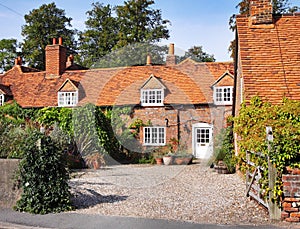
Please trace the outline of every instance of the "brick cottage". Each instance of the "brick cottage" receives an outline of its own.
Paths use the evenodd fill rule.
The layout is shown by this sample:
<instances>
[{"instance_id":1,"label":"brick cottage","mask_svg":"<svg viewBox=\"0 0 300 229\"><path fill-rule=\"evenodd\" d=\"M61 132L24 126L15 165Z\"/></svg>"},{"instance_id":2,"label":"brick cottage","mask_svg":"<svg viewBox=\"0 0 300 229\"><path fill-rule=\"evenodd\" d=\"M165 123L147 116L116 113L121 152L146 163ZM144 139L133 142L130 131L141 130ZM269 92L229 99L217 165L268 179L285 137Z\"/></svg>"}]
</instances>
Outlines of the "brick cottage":
<instances>
[{"instance_id":1,"label":"brick cottage","mask_svg":"<svg viewBox=\"0 0 300 229\"><path fill-rule=\"evenodd\" d=\"M150 56L148 56L145 66L135 66L111 68L86 69L74 63L73 56L67 57L67 49L60 38L58 42L53 38L53 44L46 47L46 71L41 71L23 66L21 58L17 58L14 67L0 76L0 98L1 104L13 99L23 108L64 107L73 107L91 103L104 108L122 107L127 106L131 108L130 122L139 119L152 124L141 129L139 138L144 147L154 147L166 145L172 138L179 140L180 144L185 145L187 151L199 158L207 158L212 154L213 146L213 136L226 124L224 119L232 113L233 93L233 62L215 63L199 63L189 59L177 64L175 63L174 44L170 45L165 65L152 65Z\"/></svg>"}]
</instances>

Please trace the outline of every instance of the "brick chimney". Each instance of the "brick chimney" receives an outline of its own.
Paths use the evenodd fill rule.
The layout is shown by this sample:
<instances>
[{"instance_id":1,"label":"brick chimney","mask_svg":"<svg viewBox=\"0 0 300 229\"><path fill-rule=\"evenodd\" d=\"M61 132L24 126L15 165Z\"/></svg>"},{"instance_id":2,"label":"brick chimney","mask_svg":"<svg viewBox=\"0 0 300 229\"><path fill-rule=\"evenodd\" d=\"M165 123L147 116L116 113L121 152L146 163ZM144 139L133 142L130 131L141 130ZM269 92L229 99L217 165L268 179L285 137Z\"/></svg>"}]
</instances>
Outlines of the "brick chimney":
<instances>
[{"instance_id":1,"label":"brick chimney","mask_svg":"<svg viewBox=\"0 0 300 229\"><path fill-rule=\"evenodd\" d=\"M15 60L15 65L20 65L21 67L22 63L22 59L19 55Z\"/></svg>"},{"instance_id":2,"label":"brick chimney","mask_svg":"<svg viewBox=\"0 0 300 229\"><path fill-rule=\"evenodd\" d=\"M250 20L252 24L253 25L272 24L273 22L273 17L272 15L273 11L272 0L250 0Z\"/></svg>"},{"instance_id":3,"label":"brick chimney","mask_svg":"<svg viewBox=\"0 0 300 229\"><path fill-rule=\"evenodd\" d=\"M172 66L176 65L176 57L174 53L174 45L172 42L169 46L169 50L168 55L166 59L166 65L168 66Z\"/></svg>"},{"instance_id":4,"label":"brick chimney","mask_svg":"<svg viewBox=\"0 0 300 229\"><path fill-rule=\"evenodd\" d=\"M61 75L65 70L66 69L67 53L67 48L63 46L63 42L61 37L57 40L59 40L58 44L56 44L56 38L53 38L53 44L51 45L47 45L45 50L46 66L46 71L47 77L57 77Z\"/></svg>"}]
</instances>

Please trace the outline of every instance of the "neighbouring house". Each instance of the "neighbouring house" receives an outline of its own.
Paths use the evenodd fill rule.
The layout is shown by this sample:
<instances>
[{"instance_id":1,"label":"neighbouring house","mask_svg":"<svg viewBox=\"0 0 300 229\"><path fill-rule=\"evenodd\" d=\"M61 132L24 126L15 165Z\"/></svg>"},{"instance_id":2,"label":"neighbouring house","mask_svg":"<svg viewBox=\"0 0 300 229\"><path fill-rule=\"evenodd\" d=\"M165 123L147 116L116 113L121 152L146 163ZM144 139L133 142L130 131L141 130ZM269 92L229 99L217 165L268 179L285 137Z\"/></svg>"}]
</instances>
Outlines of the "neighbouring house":
<instances>
[{"instance_id":1,"label":"neighbouring house","mask_svg":"<svg viewBox=\"0 0 300 229\"><path fill-rule=\"evenodd\" d=\"M300 13L280 15L272 15L273 9L271 0L250 0L250 15L238 15L236 19L237 30L236 37L237 60L235 72L236 74L236 90L235 113L237 115L242 101L248 101L254 96L258 95L264 100L276 104L280 103L284 97L295 100L300 100L300 38Z\"/></svg>"},{"instance_id":2,"label":"neighbouring house","mask_svg":"<svg viewBox=\"0 0 300 229\"><path fill-rule=\"evenodd\" d=\"M46 71L41 71L23 66L21 58L17 58L15 66L0 77L0 96L2 103L8 100L13 99L24 108L61 107L73 107L91 103L104 108L122 107L126 106L131 107L130 122L139 119L152 124L141 128L139 135L139 141L145 148L163 146L169 143L170 139L178 139L180 144L185 146L187 151L199 158L207 158L212 154L213 146L213 135L226 125L225 118L232 114L233 92L233 62L215 63L199 63L189 59L177 64L175 62L174 45L171 44L165 65L152 65L150 56L144 66L136 66L112 68L86 69L74 63L72 55L67 58L67 51L60 38L58 44L54 38L53 44L46 47Z\"/></svg>"}]
</instances>

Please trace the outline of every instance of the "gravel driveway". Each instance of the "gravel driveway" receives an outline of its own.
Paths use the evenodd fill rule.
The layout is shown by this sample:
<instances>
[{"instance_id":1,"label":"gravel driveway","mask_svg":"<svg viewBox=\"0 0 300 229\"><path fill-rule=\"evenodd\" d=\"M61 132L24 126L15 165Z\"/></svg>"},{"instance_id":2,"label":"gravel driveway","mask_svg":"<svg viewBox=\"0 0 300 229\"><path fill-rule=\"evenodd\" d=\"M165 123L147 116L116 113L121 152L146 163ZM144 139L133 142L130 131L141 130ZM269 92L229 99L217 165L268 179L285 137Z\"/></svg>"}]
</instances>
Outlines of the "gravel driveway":
<instances>
[{"instance_id":1,"label":"gravel driveway","mask_svg":"<svg viewBox=\"0 0 300 229\"><path fill-rule=\"evenodd\" d=\"M194 164L186 166L127 165L110 166L96 171L90 170L78 173L76 177L71 180L72 193L75 194L74 202L79 209L75 211L79 213L124 216L168 219L188 221L202 223L233 224L262 225L271 223L268 219L268 212L262 207L257 205L254 201L250 201L245 195L245 185L243 180L236 174L217 174L214 170L200 164Z\"/></svg>"}]
</instances>

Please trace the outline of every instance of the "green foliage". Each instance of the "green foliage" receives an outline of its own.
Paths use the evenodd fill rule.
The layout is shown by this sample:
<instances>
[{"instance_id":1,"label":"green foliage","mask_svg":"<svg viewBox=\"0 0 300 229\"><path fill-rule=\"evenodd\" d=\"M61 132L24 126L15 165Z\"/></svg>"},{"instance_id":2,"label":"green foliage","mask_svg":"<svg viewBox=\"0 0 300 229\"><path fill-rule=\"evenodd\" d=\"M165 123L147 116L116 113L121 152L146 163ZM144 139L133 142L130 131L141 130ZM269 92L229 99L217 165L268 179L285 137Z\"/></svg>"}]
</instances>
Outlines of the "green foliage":
<instances>
[{"instance_id":1,"label":"green foliage","mask_svg":"<svg viewBox=\"0 0 300 229\"><path fill-rule=\"evenodd\" d=\"M24 109L19 106L16 102L16 101L11 102L13 103L6 103L2 106L0 108L0 115L5 116L10 119L15 121L21 123L25 121L25 119L35 119L37 114L37 109Z\"/></svg>"},{"instance_id":2,"label":"green foliage","mask_svg":"<svg viewBox=\"0 0 300 229\"><path fill-rule=\"evenodd\" d=\"M47 127L49 127L58 124L58 125L62 130L66 132L71 136L73 136L73 132L72 113L73 112L71 108L67 108L61 107L63 108L51 107L46 107L39 110L38 113L37 121L43 125Z\"/></svg>"},{"instance_id":3,"label":"green foliage","mask_svg":"<svg viewBox=\"0 0 300 229\"><path fill-rule=\"evenodd\" d=\"M12 103L7 103L0 107L0 145L1 143L0 152L0 158L22 158L24 152L23 147L26 143L24 140L30 133L34 123L29 121L29 117L36 118L36 109L23 109L15 102Z\"/></svg>"},{"instance_id":4,"label":"green foliage","mask_svg":"<svg viewBox=\"0 0 300 229\"><path fill-rule=\"evenodd\" d=\"M145 64L147 54L151 54L153 62L157 64L161 63L167 51L167 47L161 47L153 44L163 39L169 39L169 31L167 27L169 20L162 20L161 11L150 7L154 4L154 0L124 1L124 5L114 6L101 4L98 2L92 4L93 9L87 12L88 18L85 23L87 29L83 32L79 33L79 62L84 65L90 67L93 65L97 67L107 67L128 66ZM94 65L95 61L98 64Z\"/></svg>"},{"instance_id":5,"label":"green foliage","mask_svg":"<svg viewBox=\"0 0 300 229\"><path fill-rule=\"evenodd\" d=\"M184 56L180 57L180 60L178 61L182 61L188 58L190 58L195 61L200 62L215 62L215 60L214 55L211 55L203 51L203 50L202 46L192 46L187 52L186 51Z\"/></svg>"},{"instance_id":6,"label":"green foliage","mask_svg":"<svg viewBox=\"0 0 300 229\"><path fill-rule=\"evenodd\" d=\"M260 152L269 157L271 162L276 168L278 172L278 178L274 192L274 199L279 200L282 193L281 186L282 185L281 178L283 172L286 166L290 165L292 167L298 163L300 159L300 102L284 99L282 103L277 105L272 105L268 102L264 102L258 97L254 97L248 105L243 104L240 110L239 116L234 119L235 125L234 130L241 139L238 141L240 150L241 165L243 169L245 158L245 154L246 150L257 152ZM266 126L271 126L273 130L274 141L271 144L271 150L269 153L266 137ZM267 168L267 160L263 160L259 158L254 159L257 164ZM264 173L262 182L266 183L268 174Z\"/></svg>"},{"instance_id":7,"label":"green foliage","mask_svg":"<svg viewBox=\"0 0 300 229\"><path fill-rule=\"evenodd\" d=\"M73 209L71 202L71 195L69 191L68 181L69 177L63 153L54 143L50 138L36 131L26 139L25 154L19 165L19 174L21 182L22 191L21 199L16 203L15 210L28 212L36 214L43 214L60 212Z\"/></svg>"},{"instance_id":8,"label":"green foliage","mask_svg":"<svg viewBox=\"0 0 300 229\"><path fill-rule=\"evenodd\" d=\"M97 60L97 62L91 67L96 68L107 68L127 66L145 65L146 61L147 55L150 55L151 57L152 64L163 64L165 55L166 55L168 50L167 46L161 46L147 42L142 43L133 43L123 47L114 50L108 54Z\"/></svg>"},{"instance_id":9,"label":"green foliage","mask_svg":"<svg viewBox=\"0 0 300 229\"><path fill-rule=\"evenodd\" d=\"M116 159L120 158L119 144L115 136L109 119L105 115L102 111L100 107L96 107L95 105L91 104L84 105L86 106L75 108L73 111L73 115L74 135L78 148L80 152L83 157L87 156L88 154L92 154L96 152L103 154L109 155Z\"/></svg>"},{"instance_id":10,"label":"green foliage","mask_svg":"<svg viewBox=\"0 0 300 229\"><path fill-rule=\"evenodd\" d=\"M2 69L2 71L6 71L10 69L14 66L14 60L17 56L18 55L17 50L18 45L16 39L3 39L1 40L0 41L0 73Z\"/></svg>"},{"instance_id":11,"label":"green foliage","mask_svg":"<svg viewBox=\"0 0 300 229\"><path fill-rule=\"evenodd\" d=\"M225 128L224 127L216 137L214 141L214 150L213 159L216 163L217 162L221 160L224 162L227 167L227 168L230 173L234 173L235 171L236 163L236 159L234 154L233 135L233 130L231 126Z\"/></svg>"},{"instance_id":12,"label":"green foliage","mask_svg":"<svg viewBox=\"0 0 300 229\"><path fill-rule=\"evenodd\" d=\"M64 45L74 50L74 37L75 31L68 28L71 27L71 18L65 16L65 11L56 7L55 2L47 4L44 4L37 9L34 9L28 13L30 14L25 15L25 20L26 24L22 28L22 36L24 36L24 43L22 43L22 52L26 62L29 66L44 70L45 66L44 59L45 61L45 48L47 44L52 44L52 38L62 37L64 41Z\"/></svg>"},{"instance_id":13,"label":"green foliage","mask_svg":"<svg viewBox=\"0 0 300 229\"><path fill-rule=\"evenodd\" d=\"M162 19L161 10L155 9L150 8L155 2L152 0L129 0L125 1L123 6L117 6L116 8L117 20L119 25L118 38L117 48L123 47L133 43L150 42L158 42L162 39L169 39L169 30L166 28L170 21Z\"/></svg>"},{"instance_id":14,"label":"green foliage","mask_svg":"<svg viewBox=\"0 0 300 229\"><path fill-rule=\"evenodd\" d=\"M87 67L91 67L94 63L98 61L104 56L111 52L117 42L117 38L118 26L117 19L112 15L113 11L112 7L109 4L104 6L104 5L98 2L92 3L93 9L87 12L88 18L85 23L87 30L79 33L79 44L80 58L79 63Z\"/></svg>"}]
</instances>

